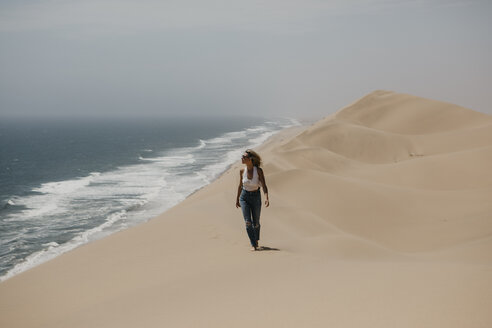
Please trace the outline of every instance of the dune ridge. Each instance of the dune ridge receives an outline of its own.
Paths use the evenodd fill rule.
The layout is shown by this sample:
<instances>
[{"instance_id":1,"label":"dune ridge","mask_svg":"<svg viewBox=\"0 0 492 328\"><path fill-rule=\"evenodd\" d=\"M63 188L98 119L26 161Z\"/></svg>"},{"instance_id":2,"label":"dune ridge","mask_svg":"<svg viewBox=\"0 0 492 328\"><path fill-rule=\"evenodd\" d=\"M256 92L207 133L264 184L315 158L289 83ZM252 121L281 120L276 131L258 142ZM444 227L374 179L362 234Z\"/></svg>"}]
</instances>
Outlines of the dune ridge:
<instances>
[{"instance_id":1,"label":"dune ridge","mask_svg":"<svg viewBox=\"0 0 492 328\"><path fill-rule=\"evenodd\" d=\"M250 252L240 210L234 208L240 163L235 164L218 179L155 219L72 251L0 284L0 327L252 327L492 327L492 170L492 116L451 104L390 91L376 90L308 127L288 129L274 136L257 149L263 157L266 176L270 192L271 207L262 209L262 252Z\"/></svg>"}]
</instances>

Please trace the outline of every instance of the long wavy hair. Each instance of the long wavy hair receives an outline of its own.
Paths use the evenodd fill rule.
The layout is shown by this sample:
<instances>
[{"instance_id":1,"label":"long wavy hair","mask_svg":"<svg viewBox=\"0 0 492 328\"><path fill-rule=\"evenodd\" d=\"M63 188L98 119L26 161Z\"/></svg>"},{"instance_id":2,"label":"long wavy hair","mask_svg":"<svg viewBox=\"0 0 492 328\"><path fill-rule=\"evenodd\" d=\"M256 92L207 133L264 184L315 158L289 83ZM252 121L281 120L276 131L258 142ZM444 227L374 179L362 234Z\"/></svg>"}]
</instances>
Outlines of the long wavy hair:
<instances>
[{"instance_id":1,"label":"long wavy hair","mask_svg":"<svg viewBox=\"0 0 492 328\"><path fill-rule=\"evenodd\" d=\"M259 154L254 151L250 149L248 149L245 151L249 156L252 161L253 165L253 166L260 167L262 163L262 160Z\"/></svg>"}]
</instances>

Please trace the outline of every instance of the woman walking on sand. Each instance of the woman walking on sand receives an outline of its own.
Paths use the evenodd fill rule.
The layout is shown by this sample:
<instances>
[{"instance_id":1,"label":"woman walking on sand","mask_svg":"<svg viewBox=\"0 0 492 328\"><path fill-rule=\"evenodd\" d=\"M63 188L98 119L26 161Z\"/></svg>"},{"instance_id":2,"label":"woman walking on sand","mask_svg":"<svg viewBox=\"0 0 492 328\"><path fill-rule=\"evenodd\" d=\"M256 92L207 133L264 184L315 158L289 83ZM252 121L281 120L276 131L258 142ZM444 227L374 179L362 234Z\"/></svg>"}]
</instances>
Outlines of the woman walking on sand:
<instances>
[{"instance_id":1,"label":"woman walking on sand","mask_svg":"<svg viewBox=\"0 0 492 328\"><path fill-rule=\"evenodd\" d=\"M269 206L268 190L262 168L260 168L261 162L261 158L257 153L249 149L242 155L242 163L246 165L246 167L240 170L240 177L236 202L236 208L241 207L246 226L246 230L252 246L251 250L255 251L259 248L258 241L260 238L260 225L261 199L260 186L262 186L264 194L266 198L265 203L265 207Z\"/></svg>"}]
</instances>

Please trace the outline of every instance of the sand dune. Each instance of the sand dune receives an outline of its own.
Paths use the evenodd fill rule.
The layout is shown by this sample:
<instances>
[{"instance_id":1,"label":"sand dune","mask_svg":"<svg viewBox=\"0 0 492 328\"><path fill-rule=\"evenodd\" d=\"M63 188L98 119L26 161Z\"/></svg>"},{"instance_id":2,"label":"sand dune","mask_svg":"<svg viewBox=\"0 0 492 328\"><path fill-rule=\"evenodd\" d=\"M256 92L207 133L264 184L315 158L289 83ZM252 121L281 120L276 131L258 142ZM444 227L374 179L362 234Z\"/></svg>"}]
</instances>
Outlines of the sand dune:
<instances>
[{"instance_id":1,"label":"sand dune","mask_svg":"<svg viewBox=\"0 0 492 328\"><path fill-rule=\"evenodd\" d=\"M489 115L481 113L455 105L405 94L399 94L389 91L378 90L360 99L353 104L341 109L334 115L336 119L347 120L368 127L395 133L412 135L419 134L430 134L472 127L480 126L487 122L491 119Z\"/></svg>"},{"instance_id":2,"label":"sand dune","mask_svg":"<svg viewBox=\"0 0 492 328\"><path fill-rule=\"evenodd\" d=\"M287 130L273 137L257 150L264 156L264 168L270 191L271 206L262 210L262 243L267 249L250 253L241 215L234 205L240 163L236 164L218 179L154 220L77 249L0 284L0 327L11 327L290 327L492 327L492 319L492 138L492 117L459 106L399 93L377 90L308 127Z\"/></svg>"},{"instance_id":3,"label":"sand dune","mask_svg":"<svg viewBox=\"0 0 492 328\"><path fill-rule=\"evenodd\" d=\"M337 121L327 122L321 126L315 126L308 129L301 134L296 141L304 145L321 147L351 159L366 163L386 163L406 159L410 153L415 152L410 139L400 135L391 135L386 132L358 125ZM296 143L284 145L284 150L297 149Z\"/></svg>"},{"instance_id":4,"label":"sand dune","mask_svg":"<svg viewBox=\"0 0 492 328\"><path fill-rule=\"evenodd\" d=\"M276 162L290 163L283 172L272 174L271 180L282 189L287 198L297 198L300 207L313 211L344 231L383 245L395 251L416 252L451 246L488 236L492 232L490 218L492 211L492 169L492 117L456 106L411 96L384 91L376 91L310 127L294 138L272 150ZM308 186L310 191L297 196L296 184Z\"/></svg>"}]
</instances>

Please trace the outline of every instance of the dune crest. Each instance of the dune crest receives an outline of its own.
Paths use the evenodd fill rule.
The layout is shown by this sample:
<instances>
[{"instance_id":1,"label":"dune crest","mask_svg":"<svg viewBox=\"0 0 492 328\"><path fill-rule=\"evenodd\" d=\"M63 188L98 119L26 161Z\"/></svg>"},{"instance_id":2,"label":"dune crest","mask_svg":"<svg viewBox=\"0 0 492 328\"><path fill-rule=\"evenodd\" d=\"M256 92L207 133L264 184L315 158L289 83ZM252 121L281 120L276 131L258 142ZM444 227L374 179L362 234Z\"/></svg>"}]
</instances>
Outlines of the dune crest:
<instances>
[{"instance_id":1,"label":"dune crest","mask_svg":"<svg viewBox=\"0 0 492 328\"><path fill-rule=\"evenodd\" d=\"M334 114L335 119L346 120L365 126L390 132L410 135L417 134L429 134L479 126L490 119L489 115L471 110L457 105L390 91L377 90L363 97L352 104L341 109Z\"/></svg>"}]
</instances>

